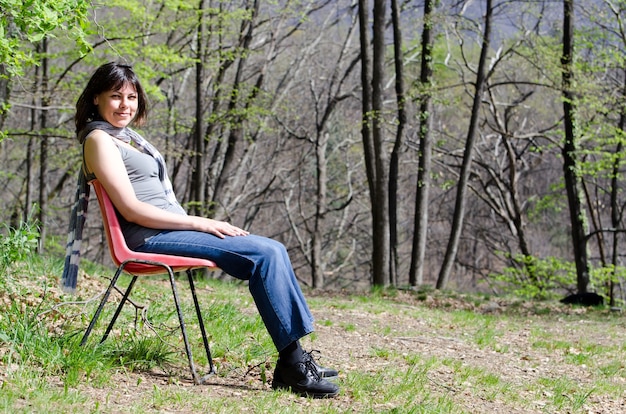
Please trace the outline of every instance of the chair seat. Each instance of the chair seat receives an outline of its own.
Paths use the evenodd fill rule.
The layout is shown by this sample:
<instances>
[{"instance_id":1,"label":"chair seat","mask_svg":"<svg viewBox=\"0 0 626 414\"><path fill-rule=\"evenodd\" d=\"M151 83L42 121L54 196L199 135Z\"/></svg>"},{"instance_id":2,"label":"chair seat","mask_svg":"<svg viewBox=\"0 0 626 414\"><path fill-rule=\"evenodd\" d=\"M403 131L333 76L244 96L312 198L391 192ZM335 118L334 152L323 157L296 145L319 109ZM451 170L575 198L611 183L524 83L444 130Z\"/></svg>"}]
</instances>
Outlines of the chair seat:
<instances>
[{"instance_id":1,"label":"chair seat","mask_svg":"<svg viewBox=\"0 0 626 414\"><path fill-rule=\"evenodd\" d=\"M147 276L161 274L165 274L163 266L137 262L141 260L152 262L158 262L169 265L175 273L191 269L208 268L216 268L215 262L203 259L178 256L173 256L161 254L155 254L138 252L134 252L131 262L127 263L124 269L128 273ZM123 262L116 263L117 267Z\"/></svg>"}]
</instances>

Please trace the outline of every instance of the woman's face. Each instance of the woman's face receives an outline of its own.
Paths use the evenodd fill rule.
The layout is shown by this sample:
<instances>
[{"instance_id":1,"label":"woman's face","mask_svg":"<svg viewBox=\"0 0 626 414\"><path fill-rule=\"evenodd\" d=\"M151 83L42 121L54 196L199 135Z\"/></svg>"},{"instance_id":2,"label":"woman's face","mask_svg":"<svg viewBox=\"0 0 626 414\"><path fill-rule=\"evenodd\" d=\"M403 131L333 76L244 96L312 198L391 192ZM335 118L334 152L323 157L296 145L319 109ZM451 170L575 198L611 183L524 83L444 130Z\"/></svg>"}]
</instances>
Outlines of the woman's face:
<instances>
[{"instance_id":1,"label":"woman's face","mask_svg":"<svg viewBox=\"0 0 626 414\"><path fill-rule=\"evenodd\" d=\"M119 128L125 127L129 125L133 119L136 113L138 105L138 97L136 90L132 84L125 83L119 90L111 90L103 92L95 96L94 103L97 107L101 117L112 125Z\"/></svg>"}]
</instances>

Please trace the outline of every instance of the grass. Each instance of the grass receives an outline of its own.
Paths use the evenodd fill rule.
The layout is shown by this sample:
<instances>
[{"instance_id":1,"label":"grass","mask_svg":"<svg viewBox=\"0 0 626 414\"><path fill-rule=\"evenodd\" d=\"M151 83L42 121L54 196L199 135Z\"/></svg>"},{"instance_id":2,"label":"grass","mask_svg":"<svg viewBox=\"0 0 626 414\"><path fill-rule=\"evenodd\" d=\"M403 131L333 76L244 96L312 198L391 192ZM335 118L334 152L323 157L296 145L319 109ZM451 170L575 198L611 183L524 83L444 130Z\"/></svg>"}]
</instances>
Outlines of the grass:
<instances>
[{"instance_id":1,"label":"grass","mask_svg":"<svg viewBox=\"0 0 626 414\"><path fill-rule=\"evenodd\" d=\"M483 304L494 299L432 291L416 293L379 288L366 295L307 294L319 330L305 341L305 347L323 350L321 363L340 368L341 395L334 400L307 400L285 392L272 392L269 386L276 354L244 283L202 279L197 285L218 373L205 386L191 386L177 320L169 294L169 285L162 279L138 283L131 297L136 307L127 305L108 341L96 346L114 307L108 306L86 347L78 345L97 303L97 293L103 289L111 270L89 265L77 297L64 295L57 288L60 263L37 257L6 267L0 285L0 412L21 413L197 412L226 413L236 412L405 413L553 413L620 412L626 400L626 320L623 315L604 309L569 308L555 303L525 303L514 298L497 313L481 311ZM179 287L195 359L200 371L206 366L192 302L182 278Z\"/></svg>"}]
</instances>

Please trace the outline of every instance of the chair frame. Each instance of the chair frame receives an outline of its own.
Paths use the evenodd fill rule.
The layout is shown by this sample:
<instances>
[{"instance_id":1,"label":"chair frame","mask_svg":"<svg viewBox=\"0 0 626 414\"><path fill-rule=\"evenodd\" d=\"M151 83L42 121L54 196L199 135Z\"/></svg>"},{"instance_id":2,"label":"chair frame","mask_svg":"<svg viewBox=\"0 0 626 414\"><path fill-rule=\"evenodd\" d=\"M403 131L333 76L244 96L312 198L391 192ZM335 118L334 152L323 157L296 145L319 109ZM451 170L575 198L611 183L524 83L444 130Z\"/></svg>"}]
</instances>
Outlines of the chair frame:
<instances>
[{"instance_id":1,"label":"chair frame","mask_svg":"<svg viewBox=\"0 0 626 414\"><path fill-rule=\"evenodd\" d=\"M104 188L97 180L93 180L91 184L95 190L100 207L111 258L118 268L103 296L101 301L81 341L81 346L85 344L122 272L130 274L132 278L100 342L104 342L109 335L138 277L168 273L171 287L182 333L193 381L197 385L204 383L208 377L216 373L211 353L191 271L200 268L218 268L213 261L196 258L170 255L136 252L129 249L124 239L115 208ZM205 350L209 364L209 372L201 378L197 372L195 366L176 287L174 272L184 271L186 271L192 295Z\"/></svg>"}]
</instances>

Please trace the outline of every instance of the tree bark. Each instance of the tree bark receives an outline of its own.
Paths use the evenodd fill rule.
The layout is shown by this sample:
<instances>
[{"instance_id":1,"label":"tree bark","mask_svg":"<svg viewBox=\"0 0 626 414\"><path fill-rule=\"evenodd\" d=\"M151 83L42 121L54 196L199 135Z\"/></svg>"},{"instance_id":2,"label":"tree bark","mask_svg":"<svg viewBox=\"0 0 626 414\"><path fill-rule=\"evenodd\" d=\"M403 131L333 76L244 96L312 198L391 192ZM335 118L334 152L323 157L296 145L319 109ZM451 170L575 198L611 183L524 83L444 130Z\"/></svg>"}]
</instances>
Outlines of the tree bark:
<instances>
[{"instance_id":1,"label":"tree bark","mask_svg":"<svg viewBox=\"0 0 626 414\"><path fill-rule=\"evenodd\" d=\"M389 214L388 189L387 155L384 144L383 117L383 93L385 50L384 36L385 32L385 0L374 0L373 18L373 35L372 44L373 48L372 71L372 135L374 150L374 164L376 171L374 202L372 206L373 216L373 284L379 286L387 286L390 282L389 271L390 267Z\"/></svg>"},{"instance_id":2,"label":"tree bark","mask_svg":"<svg viewBox=\"0 0 626 414\"><path fill-rule=\"evenodd\" d=\"M580 192L580 176L578 171L577 150L578 146L575 127L576 107L574 94L572 90L573 68L573 35L574 4L573 0L564 0L563 31L563 53L561 58L562 70L562 88L565 138L562 150L564 179L567 195L570 217L572 242L577 275L577 287L578 293L586 293L589 281L589 269L586 232L586 220L587 216L584 210Z\"/></svg>"},{"instance_id":3,"label":"tree bark","mask_svg":"<svg viewBox=\"0 0 626 414\"><path fill-rule=\"evenodd\" d=\"M447 285L452 267L456 258L463 224L466 201L466 196L471 169L473 154L473 149L478 131L478 127L479 113L485 81L487 55L489 50L492 19L493 11L492 4L492 0L487 0L486 9L485 21L481 52L478 65L474 96L472 109L470 117L470 123L465 146L461 170L457 189L453 219L451 231L442 266L438 278L436 286L437 289L444 289Z\"/></svg>"},{"instance_id":4,"label":"tree bark","mask_svg":"<svg viewBox=\"0 0 626 414\"><path fill-rule=\"evenodd\" d=\"M421 43L421 60L420 83L421 91L419 113L419 150L415 208L413 241L409 274L409 282L412 287L423 284L424 261L426 248L428 219L428 212L432 150L432 98L431 93L433 68L432 63L433 32L432 16L435 0L426 0L424 4L424 19Z\"/></svg>"},{"instance_id":5,"label":"tree bark","mask_svg":"<svg viewBox=\"0 0 626 414\"><path fill-rule=\"evenodd\" d=\"M6 68L5 64L0 63L0 130L3 130L5 121L9 112L8 107L11 94L11 84ZM7 28L7 35L10 35L11 27ZM0 136L0 143L2 140L2 136Z\"/></svg>"},{"instance_id":6,"label":"tree bark","mask_svg":"<svg viewBox=\"0 0 626 414\"><path fill-rule=\"evenodd\" d=\"M322 288L324 284L324 280L322 252L322 231L321 227L327 210L326 206L327 202L327 160L326 155L328 139L328 134L318 131L315 143L316 175L316 190L315 213L313 229L311 236L311 258L312 282L313 288Z\"/></svg>"},{"instance_id":7,"label":"tree bark","mask_svg":"<svg viewBox=\"0 0 626 414\"><path fill-rule=\"evenodd\" d=\"M48 136L42 136L40 142L40 159L39 192L39 212L38 216L39 224L39 234L38 253L43 255L47 231L47 216L48 212L47 193L47 183L48 179L47 175L48 165ZM46 57L47 49L47 38L42 39L42 52L44 56L42 60L41 69L41 79L40 88L42 96L41 103L42 108L40 119L40 130L45 131L47 127L47 107L49 106L48 85L48 58Z\"/></svg>"},{"instance_id":8,"label":"tree bark","mask_svg":"<svg viewBox=\"0 0 626 414\"><path fill-rule=\"evenodd\" d=\"M206 181L204 177L205 172L204 163L205 156L204 151L204 136L203 131L204 127L203 116L203 97L204 61L203 57L204 53L204 34L205 30L204 17L204 0L200 0L198 7L198 19L196 33L196 53L195 76L195 122L193 134L193 149L194 147L192 178L190 193L190 198L193 202L190 206L192 214L202 214L202 207L204 203L205 187Z\"/></svg>"},{"instance_id":9,"label":"tree bark","mask_svg":"<svg viewBox=\"0 0 626 414\"><path fill-rule=\"evenodd\" d=\"M621 208L618 202L618 198L620 191L620 187L618 178L620 175L620 167L623 160L623 155L624 147L621 140L616 146L615 152L616 156L613 162L613 168L611 178L610 196L611 204L611 222L613 230L619 228L623 217ZM618 277L616 273L620 261L619 256L620 249L618 248L620 236L617 232L613 233L612 248L612 254L613 276L609 282L608 286L609 300L609 306L615 306L614 289L614 284ZM626 107L622 106L618 123L618 130L624 133L626 130ZM622 97L626 99L626 70L624 70L624 85L622 91Z\"/></svg>"},{"instance_id":10,"label":"tree bark","mask_svg":"<svg viewBox=\"0 0 626 414\"><path fill-rule=\"evenodd\" d=\"M376 203L376 187L375 185L377 172L375 167L374 156L375 152L372 138L371 125L372 95L370 80L370 69L371 63L369 57L369 43L368 29L369 25L368 20L369 13L368 12L369 4L368 0L359 0L358 4L359 22L359 35L360 43L361 65L362 104L361 135L363 144L364 160L370 199L370 204L372 207L372 221L376 218L373 212L373 207ZM372 264L372 274L375 274L374 268Z\"/></svg>"},{"instance_id":11,"label":"tree bark","mask_svg":"<svg viewBox=\"0 0 626 414\"><path fill-rule=\"evenodd\" d=\"M404 75L403 68L404 64L402 46L402 34L400 24L400 13L397 0L391 0L392 20L394 44L395 91L396 93L397 117L398 117L395 141L391 154L389 169L389 217L390 239L390 280L392 285L398 285L398 279L397 269L398 259L398 224L397 214L398 180L400 151L404 143L404 132L407 122L407 118L405 106Z\"/></svg>"}]
</instances>

